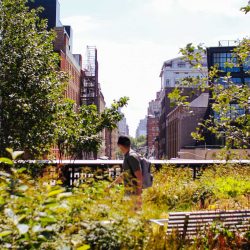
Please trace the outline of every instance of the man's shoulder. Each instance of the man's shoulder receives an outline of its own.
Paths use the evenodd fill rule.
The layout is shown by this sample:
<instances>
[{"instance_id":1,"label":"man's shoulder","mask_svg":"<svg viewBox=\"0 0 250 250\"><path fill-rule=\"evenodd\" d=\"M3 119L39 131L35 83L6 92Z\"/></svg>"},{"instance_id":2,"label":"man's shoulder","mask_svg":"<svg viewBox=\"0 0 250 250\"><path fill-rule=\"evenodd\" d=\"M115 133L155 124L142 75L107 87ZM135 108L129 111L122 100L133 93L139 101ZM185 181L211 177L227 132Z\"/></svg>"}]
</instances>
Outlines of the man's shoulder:
<instances>
[{"instance_id":1,"label":"man's shoulder","mask_svg":"<svg viewBox=\"0 0 250 250\"><path fill-rule=\"evenodd\" d=\"M138 154L132 149L130 149L127 155L130 156L136 156Z\"/></svg>"},{"instance_id":2,"label":"man's shoulder","mask_svg":"<svg viewBox=\"0 0 250 250\"><path fill-rule=\"evenodd\" d=\"M139 159L140 158L138 153L133 150L130 150L127 156L129 158L136 158L138 161Z\"/></svg>"}]
</instances>

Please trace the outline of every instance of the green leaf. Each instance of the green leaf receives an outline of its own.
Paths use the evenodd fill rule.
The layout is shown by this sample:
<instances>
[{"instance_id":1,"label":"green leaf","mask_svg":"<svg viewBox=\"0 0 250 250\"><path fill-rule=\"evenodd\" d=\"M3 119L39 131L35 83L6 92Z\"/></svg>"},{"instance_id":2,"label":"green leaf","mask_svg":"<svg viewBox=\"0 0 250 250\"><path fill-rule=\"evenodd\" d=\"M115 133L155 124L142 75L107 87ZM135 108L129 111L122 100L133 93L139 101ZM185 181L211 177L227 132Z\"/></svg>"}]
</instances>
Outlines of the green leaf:
<instances>
[{"instance_id":1,"label":"green leaf","mask_svg":"<svg viewBox=\"0 0 250 250\"><path fill-rule=\"evenodd\" d=\"M0 157L0 163L8 164L9 165L13 165L13 161L11 159L2 157L1 159Z\"/></svg>"},{"instance_id":2,"label":"green leaf","mask_svg":"<svg viewBox=\"0 0 250 250\"><path fill-rule=\"evenodd\" d=\"M25 215L23 215L18 218L18 222L22 222L27 216Z\"/></svg>"},{"instance_id":3,"label":"green leaf","mask_svg":"<svg viewBox=\"0 0 250 250\"><path fill-rule=\"evenodd\" d=\"M56 196L57 195L64 192L64 189L57 189L59 190L55 190L48 193L48 197Z\"/></svg>"},{"instance_id":4,"label":"green leaf","mask_svg":"<svg viewBox=\"0 0 250 250\"><path fill-rule=\"evenodd\" d=\"M12 234L12 231L4 231L0 233L0 238L2 238Z\"/></svg>"},{"instance_id":5,"label":"green leaf","mask_svg":"<svg viewBox=\"0 0 250 250\"><path fill-rule=\"evenodd\" d=\"M4 198L0 196L0 205L6 204L5 203L5 202Z\"/></svg>"},{"instance_id":6,"label":"green leaf","mask_svg":"<svg viewBox=\"0 0 250 250\"><path fill-rule=\"evenodd\" d=\"M13 152L13 149L11 148L6 148L6 151L10 153L12 156Z\"/></svg>"},{"instance_id":7,"label":"green leaf","mask_svg":"<svg viewBox=\"0 0 250 250\"><path fill-rule=\"evenodd\" d=\"M56 223L57 221L55 218L51 217L43 217L39 219L41 220L40 221L44 224L46 225Z\"/></svg>"},{"instance_id":8,"label":"green leaf","mask_svg":"<svg viewBox=\"0 0 250 250\"><path fill-rule=\"evenodd\" d=\"M28 169L24 167L21 168L19 168L15 171L18 173L22 173L26 171Z\"/></svg>"},{"instance_id":9,"label":"green leaf","mask_svg":"<svg viewBox=\"0 0 250 250\"><path fill-rule=\"evenodd\" d=\"M89 245L86 245L82 246L76 249L79 250L86 250L90 249L90 246Z\"/></svg>"}]
</instances>

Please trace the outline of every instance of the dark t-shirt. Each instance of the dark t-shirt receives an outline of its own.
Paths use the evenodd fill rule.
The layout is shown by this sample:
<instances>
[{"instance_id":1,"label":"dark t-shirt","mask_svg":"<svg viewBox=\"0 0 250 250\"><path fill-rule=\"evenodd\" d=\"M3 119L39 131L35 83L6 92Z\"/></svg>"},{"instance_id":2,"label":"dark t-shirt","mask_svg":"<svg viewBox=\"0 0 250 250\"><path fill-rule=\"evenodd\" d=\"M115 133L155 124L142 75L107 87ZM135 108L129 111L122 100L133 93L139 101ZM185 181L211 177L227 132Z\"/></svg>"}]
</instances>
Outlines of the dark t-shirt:
<instances>
[{"instance_id":1,"label":"dark t-shirt","mask_svg":"<svg viewBox=\"0 0 250 250\"><path fill-rule=\"evenodd\" d=\"M136 194L138 183L137 179L134 173L141 170L141 167L139 157L135 151L131 150L125 155L123 164L124 178L125 193L128 195L131 195Z\"/></svg>"}]
</instances>

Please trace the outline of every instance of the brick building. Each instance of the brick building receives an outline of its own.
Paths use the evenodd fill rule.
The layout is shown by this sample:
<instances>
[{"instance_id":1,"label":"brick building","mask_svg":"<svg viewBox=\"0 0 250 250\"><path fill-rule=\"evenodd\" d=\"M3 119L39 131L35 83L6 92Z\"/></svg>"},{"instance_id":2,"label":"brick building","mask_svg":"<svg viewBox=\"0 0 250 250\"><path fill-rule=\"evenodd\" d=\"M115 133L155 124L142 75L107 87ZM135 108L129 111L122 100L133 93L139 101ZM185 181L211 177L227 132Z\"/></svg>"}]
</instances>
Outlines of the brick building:
<instances>
[{"instance_id":1,"label":"brick building","mask_svg":"<svg viewBox=\"0 0 250 250\"><path fill-rule=\"evenodd\" d=\"M150 157L158 159L160 158L159 155L159 116L152 115L148 115L147 120L147 145L148 157Z\"/></svg>"},{"instance_id":2,"label":"brick building","mask_svg":"<svg viewBox=\"0 0 250 250\"><path fill-rule=\"evenodd\" d=\"M106 156L110 159L117 159L118 150L117 143L119 135L118 130L119 129L115 129L111 131L107 129L105 129L105 138L106 150L105 148Z\"/></svg>"},{"instance_id":3,"label":"brick building","mask_svg":"<svg viewBox=\"0 0 250 250\"><path fill-rule=\"evenodd\" d=\"M160 96L161 92L157 92L156 97L157 98L149 102L148 112L147 121L147 151L148 157L156 158L160 159L159 152L159 134L160 130L159 129L160 113L161 109L160 102Z\"/></svg>"},{"instance_id":4,"label":"brick building","mask_svg":"<svg viewBox=\"0 0 250 250\"><path fill-rule=\"evenodd\" d=\"M65 97L73 100L76 104L76 110L81 104L81 98L80 100L81 92L81 88L83 76L84 76L82 68L82 56L79 54L73 54L72 50L73 48L73 31L71 26L63 26L60 20L60 6L58 0L36 0L28 2L28 6L31 8L43 7L44 9L40 14L40 18L48 20L48 30L54 29L56 36L54 43L54 51L58 53L60 57L60 70L66 73L68 80L67 86L65 92ZM55 146L52 150L52 155L59 159L58 149Z\"/></svg>"},{"instance_id":5,"label":"brick building","mask_svg":"<svg viewBox=\"0 0 250 250\"><path fill-rule=\"evenodd\" d=\"M66 27L56 27L55 30L56 34L56 38L54 44L55 51L59 53L61 60L60 65L60 69L66 73L67 73L68 79L68 83L65 94L65 97L69 98L75 101L76 105L80 106L81 83L82 71L82 56L78 54L76 55L72 54L71 50L70 41L71 39L68 33L65 28Z\"/></svg>"},{"instance_id":6,"label":"brick building","mask_svg":"<svg viewBox=\"0 0 250 250\"><path fill-rule=\"evenodd\" d=\"M191 133L196 131L196 129L200 121L201 123L205 118L207 113L208 103L209 96L208 93L203 93L198 97L191 102L189 107L185 107L179 106L172 110L167 116L167 120L166 124L167 130L167 154L169 159L174 158L178 158L180 150L186 147L196 147L196 141L192 138Z\"/></svg>"},{"instance_id":7,"label":"brick building","mask_svg":"<svg viewBox=\"0 0 250 250\"><path fill-rule=\"evenodd\" d=\"M106 130L104 129L100 134L100 136L102 140L102 144L100 149L98 153L98 158L105 156L106 156ZM99 105L98 105L101 113L102 112L105 110L106 106L106 104L103 93L100 90L99 97L100 97L99 100Z\"/></svg>"},{"instance_id":8,"label":"brick building","mask_svg":"<svg viewBox=\"0 0 250 250\"><path fill-rule=\"evenodd\" d=\"M33 8L43 7L44 10L40 13L40 18L47 19L48 25L48 30L54 29L56 36L54 43L54 49L60 56L60 70L65 72L69 79L67 88L65 92L65 97L69 98L75 101L76 105L80 107L80 99L81 91L80 93L82 78L82 56L78 54L76 55L73 54L73 31L70 25L65 26L61 23L60 18L60 5L58 0L35 0L31 1L28 1L28 7Z\"/></svg>"},{"instance_id":9,"label":"brick building","mask_svg":"<svg viewBox=\"0 0 250 250\"><path fill-rule=\"evenodd\" d=\"M202 57L203 58L202 63L202 69L198 69L194 68L191 64L183 59L183 57L179 57L168 60L164 62L160 72L161 82L161 86L162 90L160 94L161 104L160 126L159 124L160 130L159 141L160 147L159 145L160 150L159 155L163 158L168 157L168 140L167 135L168 137L167 117L170 112L175 108L173 104L171 104L168 95L176 88L182 89L182 95L188 96L187 101L191 101L198 97L200 93L197 90L197 86L191 86L193 87L183 85L182 82L185 79L192 78L201 79L207 76L207 60L205 54L203 54Z\"/></svg>"},{"instance_id":10,"label":"brick building","mask_svg":"<svg viewBox=\"0 0 250 250\"><path fill-rule=\"evenodd\" d=\"M60 70L65 72L68 77L68 83L65 92L65 97L69 98L75 101L76 105L76 110L81 105L89 105L93 104L97 106L98 112L102 112L106 106L103 94L101 91L100 84L98 80L98 72L99 70L97 56L97 48L94 46L87 46L86 57L83 64L82 56L79 54L73 54L73 31L70 25L64 26L60 20L60 5L58 0L30 0L27 5L32 9L33 8L43 7L44 9L40 14L40 18L48 20L48 30L54 29L56 36L54 43L54 50L60 55ZM105 129L100 135L102 142L101 148L97 155L91 155L90 158L98 157L106 155L113 159L116 159L118 132L116 129L111 133ZM57 148L56 147L52 149L52 154L57 158L59 157Z\"/></svg>"},{"instance_id":11,"label":"brick building","mask_svg":"<svg viewBox=\"0 0 250 250\"><path fill-rule=\"evenodd\" d=\"M176 106L172 105L168 95L175 89L171 87L164 89L161 94L162 95L161 102L161 112L159 122L159 126L160 130L159 135L159 154L160 158L165 158L165 157L169 158L168 153L168 135L169 135L168 131L167 120L168 114L176 108ZM183 91L182 95L187 96L187 101L190 102L197 98L201 93L201 92L194 88L184 88Z\"/></svg>"}]
</instances>

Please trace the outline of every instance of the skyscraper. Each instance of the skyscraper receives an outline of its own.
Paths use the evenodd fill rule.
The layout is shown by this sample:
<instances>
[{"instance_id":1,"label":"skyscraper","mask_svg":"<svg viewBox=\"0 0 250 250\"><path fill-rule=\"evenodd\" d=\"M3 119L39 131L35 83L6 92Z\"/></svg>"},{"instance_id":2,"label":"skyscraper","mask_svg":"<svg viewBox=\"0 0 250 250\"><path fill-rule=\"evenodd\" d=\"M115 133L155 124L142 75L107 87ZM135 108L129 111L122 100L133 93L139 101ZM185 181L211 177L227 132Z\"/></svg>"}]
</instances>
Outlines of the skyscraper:
<instances>
[{"instance_id":1,"label":"skyscraper","mask_svg":"<svg viewBox=\"0 0 250 250\"><path fill-rule=\"evenodd\" d=\"M147 117L144 117L146 118L140 120L139 124L136 131L136 138L140 137L141 136L146 136L147 134Z\"/></svg>"}]
</instances>

